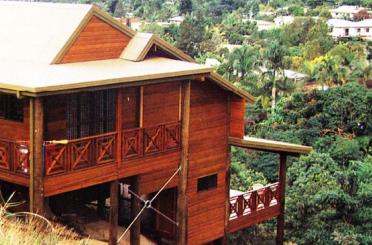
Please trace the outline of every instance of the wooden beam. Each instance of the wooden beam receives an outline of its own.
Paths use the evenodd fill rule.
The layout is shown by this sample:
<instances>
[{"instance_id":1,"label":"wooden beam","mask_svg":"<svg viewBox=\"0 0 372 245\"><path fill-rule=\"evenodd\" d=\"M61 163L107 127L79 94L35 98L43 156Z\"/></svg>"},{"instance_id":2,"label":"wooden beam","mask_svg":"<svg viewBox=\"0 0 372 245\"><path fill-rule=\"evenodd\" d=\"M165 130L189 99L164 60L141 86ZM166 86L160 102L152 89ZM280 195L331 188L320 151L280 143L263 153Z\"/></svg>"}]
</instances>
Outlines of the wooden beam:
<instances>
[{"instance_id":1,"label":"wooden beam","mask_svg":"<svg viewBox=\"0 0 372 245\"><path fill-rule=\"evenodd\" d=\"M286 167L287 155L285 154L280 154L279 177L278 175L279 187L280 207L280 213L277 218L277 231L276 244L279 245L283 245L284 237L285 217L284 218L285 208L285 197L286 177Z\"/></svg>"},{"instance_id":2,"label":"wooden beam","mask_svg":"<svg viewBox=\"0 0 372 245\"><path fill-rule=\"evenodd\" d=\"M225 184L226 188L225 193L225 224L224 237L222 242L224 245L228 245L229 244L228 239L229 228L230 210L230 188L231 166L231 147L228 143L227 146L227 159L225 175ZM227 124L226 131L226 138L228 138L230 134L231 114L231 96L232 95L228 94L227 99L227 104L226 102L227 107L226 109L227 113L227 117L226 124Z\"/></svg>"},{"instance_id":3,"label":"wooden beam","mask_svg":"<svg viewBox=\"0 0 372 245\"><path fill-rule=\"evenodd\" d=\"M187 214L188 216L187 207L187 195L188 175L189 153L189 135L190 113L190 104L191 82L187 81L182 84L182 109L181 113L182 119L182 130L181 135L182 139L181 162L181 170L179 174L178 192L177 209L178 232L177 237L177 245L187 245Z\"/></svg>"},{"instance_id":4,"label":"wooden beam","mask_svg":"<svg viewBox=\"0 0 372 245\"><path fill-rule=\"evenodd\" d=\"M44 133L44 117L43 98L30 98L30 143L29 147L30 153L30 177L29 190L30 208L30 212L37 213L43 215L45 214L44 200L43 191L43 178L44 172L43 153Z\"/></svg>"},{"instance_id":5,"label":"wooden beam","mask_svg":"<svg viewBox=\"0 0 372 245\"><path fill-rule=\"evenodd\" d=\"M193 75L184 75L172 77L153 79L134 81L124 81L112 84L100 85L88 87L85 86L80 88L74 88L61 90L51 91L40 92L36 91L27 91L26 88L1 88L1 91L7 93L16 94L21 89L22 95L28 97L41 97L64 94L62 95L76 93L96 91L107 89L113 89L133 87L142 86L165 83L182 81L187 79L191 80L199 78L202 74L197 74Z\"/></svg>"},{"instance_id":6,"label":"wooden beam","mask_svg":"<svg viewBox=\"0 0 372 245\"><path fill-rule=\"evenodd\" d=\"M118 201L119 197L118 188L119 183L118 180L117 180L110 182L110 208L109 221L110 225L109 232L109 239L108 244L111 245L116 245L117 243L117 237L118 217Z\"/></svg>"},{"instance_id":7,"label":"wooden beam","mask_svg":"<svg viewBox=\"0 0 372 245\"><path fill-rule=\"evenodd\" d=\"M244 137L244 139L233 137L229 137L228 142L232 145L248 149L263 151L282 154L298 156L300 154L308 154L312 151L312 147L289 143L277 141L258 138L250 137Z\"/></svg>"},{"instance_id":8,"label":"wooden beam","mask_svg":"<svg viewBox=\"0 0 372 245\"><path fill-rule=\"evenodd\" d=\"M139 116L139 127L142 128L143 126L143 118L144 114L143 116L144 108L143 109L144 101L144 86L140 86L140 94L139 111L140 111Z\"/></svg>"},{"instance_id":9,"label":"wooden beam","mask_svg":"<svg viewBox=\"0 0 372 245\"><path fill-rule=\"evenodd\" d=\"M123 94L121 89L117 89L116 104L116 130L117 134L116 145L116 153L117 167L119 168L121 163L122 155L121 157L122 151L121 152L122 147L122 136L123 128L122 130L123 114Z\"/></svg>"},{"instance_id":10,"label":"wooden beam","mask_svg":"<svg viewBox=\"0 0 372 245\"><path fill-rule=\"evenodd\" d=\"M133 245L140 245L140 241L141 223L141 217L139 217L135 223L133 225L130 230L130 244ZM131 220L135 220L134 219L140 211L141 209L141 201L133 195L131 197ZM131 190L135 193L139 193L139 178L138 176L134 176L133 178L132 176Z\"/></svg>"}]
</instances>

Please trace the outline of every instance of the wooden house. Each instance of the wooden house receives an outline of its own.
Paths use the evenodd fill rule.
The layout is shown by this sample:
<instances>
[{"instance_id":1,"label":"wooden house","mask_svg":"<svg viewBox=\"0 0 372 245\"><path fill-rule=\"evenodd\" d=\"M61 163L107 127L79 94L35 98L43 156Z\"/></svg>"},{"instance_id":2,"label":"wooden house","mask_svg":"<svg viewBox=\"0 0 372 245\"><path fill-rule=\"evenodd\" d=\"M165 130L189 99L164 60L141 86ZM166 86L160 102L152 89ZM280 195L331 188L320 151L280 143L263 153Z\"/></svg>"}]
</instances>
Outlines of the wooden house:
<instances>
[{"instance_id":1,"label":"wooden house","mask_svg":"<svg viewBox=\"0 0 372 245\"><path fill-rule=\"evenodd\" d=\"M130 226L132 244L139 244L138 238L141 231L140 217L143 209L156 208L152 232L181 244L212 244L225 243L228 234L274 217L278 217L278 244L282 243L284 216L285 160L287 155L307 154L311 149L307 147L244 137L244 125L245 103L252 103L254 98L214 73L209 67L195 63L192 58L152 34L136 33L93 5L41 3L0 2L0 182L28 188L30 211L47 214L52 199L62 194L107 184L111 187L100 192L96 199L101 199L110 196L110 244L117 244L119 183L130 184L132 202L131 213L134 221ZM257 190L230 197L230 149L232 145L245 148L280 153L279 181ZM136 198L147 194L147 201Z\"/></svg>"}]
</instances>

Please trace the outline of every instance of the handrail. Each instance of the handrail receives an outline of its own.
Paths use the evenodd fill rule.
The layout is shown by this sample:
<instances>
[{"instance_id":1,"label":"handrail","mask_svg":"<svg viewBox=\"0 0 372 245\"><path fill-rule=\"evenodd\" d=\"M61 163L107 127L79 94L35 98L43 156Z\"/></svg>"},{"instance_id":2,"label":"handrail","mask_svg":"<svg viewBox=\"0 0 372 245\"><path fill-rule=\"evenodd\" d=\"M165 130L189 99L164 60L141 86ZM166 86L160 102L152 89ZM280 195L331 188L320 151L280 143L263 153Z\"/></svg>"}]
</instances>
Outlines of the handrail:
<instances>
[{"instance_id":1,"label":"handrail","mask_svg":"<svg viewBox=\"0 0 372 245\"><path fill-rule=\"evenodd\" d=\"M230 220L236 219L245 216L254 215L255 213L265 209L279 205L279 182L275 182L277 183L270 184L261 188L244 193L230 198Z\"/></svg>"},{"instance_id":2,"label":"handrail","mask_svg":"<svg viewBox=\"0 0 372 245\"><path fill-rule=\"evenodd\" d=\"M45 176L67 173L78 170L104 164L114 163L118 161L123 161L135 158L158 154L174 150L179 150L181 145L181 123L178 121L155 125L151 127L126 129L120 134L117 132L112 132L70 140L54 141L44 141L44 151ZM0 170L7 171L19 174L29 174L29 156L28 141L24 141L0 138ZM120 147L121 151L121 159L117 159L117 143L121 143ZM120 140L117 138L121 136Z\"/></svg>"}]
</instances>

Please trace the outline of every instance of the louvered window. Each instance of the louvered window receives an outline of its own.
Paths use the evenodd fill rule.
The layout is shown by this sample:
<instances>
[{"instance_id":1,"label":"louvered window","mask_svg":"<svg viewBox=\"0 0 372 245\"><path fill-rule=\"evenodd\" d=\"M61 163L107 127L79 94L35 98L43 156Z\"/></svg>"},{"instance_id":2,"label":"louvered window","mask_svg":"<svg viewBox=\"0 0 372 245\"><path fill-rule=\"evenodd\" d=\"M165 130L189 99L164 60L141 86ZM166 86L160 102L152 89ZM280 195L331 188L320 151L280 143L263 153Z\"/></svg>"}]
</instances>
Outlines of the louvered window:
<instances>
[{"instance_id":1,"label":"louvered window","mask_svg":"<svg viewBox=\"0 0 372 245\"><path fill-rule=\"evenodd\" d=\"M97 91L70 95L67 102L67 137L70 139L82 138L83 137L101 134L115 131L115 122L116 94L114 90L103 90L101 91Z\"/></svg>"},{"instance_id":2,"label":"louvered window","mask_svg":"<svg viewBox=\"0 0 372 245\"><path fill-rule=\"evenodd\" d=\"M24 100L17 99L16 96L3 94L0 94L0 118L3 119L15 121L19 122L23 122L23 118L24 118L23 112Z\"/></svg>"}]
</instances>

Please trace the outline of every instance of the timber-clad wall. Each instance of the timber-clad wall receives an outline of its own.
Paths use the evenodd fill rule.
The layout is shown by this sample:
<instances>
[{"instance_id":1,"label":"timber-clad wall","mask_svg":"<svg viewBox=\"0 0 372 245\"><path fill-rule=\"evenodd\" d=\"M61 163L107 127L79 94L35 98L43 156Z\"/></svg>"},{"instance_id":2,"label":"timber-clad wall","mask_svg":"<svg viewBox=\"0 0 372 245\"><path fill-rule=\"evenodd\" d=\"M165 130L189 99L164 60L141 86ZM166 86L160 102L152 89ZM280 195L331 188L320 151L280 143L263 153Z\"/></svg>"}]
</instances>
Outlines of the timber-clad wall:
<instances>
[{"instance_id":1,"label":"timber-clad wall","mask_svg":"<svg viewBox=\"0 0 372 245\"><path fill-rule=\"evenodd\" d=\"M231 94L230 99L230 135L231 137L242 138L244 137L244 124L245 104L245 100L235 95Z\"/></svg>"},{"instance_id":2,"label":"timber-clad wall","mask_svg":"<svg viewBox=\"0 0 372 245\"><path fill-rule=\"evenodd\" d=\"M97 17L93 16L76 39L72 46L68 50L64 56L60 63L66 63L87 61L100 60L108 59L119 58L122 52L129 42L130 38L123 33L108 24Z\"/></svg>"},{"instance_id":3,"label":"timber-clad wall","mask_svg":"<svg viewBox=\"0 0 372 245\"><path fill-rule=\"evenodd\" d=\"M191 87L190 130L189 167L188 194L188 244L201 244L212 241L224 236L225 208L226 187L225 180L228 153L227 150L227 94L221 89L209 82L192 82ZM218 173L217 188L210 190L197 193L197 181L199 177L209 175Z\"/></svg>"},{"instance_id":4,"label":"timber-clad wall","mask_svg":"<svg viewBox=\"0 0 372 245\"><path fill-rule=\"evenodd\" d=\"M21 141L30 139L29 138L29 107L28 100L24 100L23 105L24 103L23 111L24 115L23 118L23 122L19 122L10 120L0 119L1 130L0 131L0 138L19 140Z\"/></svg>"},{"instance_id":5,"label":"timber-clad wall","mask_svg":"<svg viewBox=\"0 0 372 245\"><path fill-rule=\"evenodd\" d=\"M45 195L49 196L90 186L114 180L115 179L138 175L140 181L139 189L140 193L150 193L158 190L176 170L180 161L180 152L176 150L169 151L171 152L124 160L119 163L93 167L76 171L72 173L55 175L45 178ZM143 88L143 127L152 127L164 123L175 122L179 120L180 102L180 82L173 82L169 83L145 86ZM51 97L46 100L48 105L54 106L46 106L46 140L55 140L66 139L66 130L67 126L66 117L66 101L67 97L65 95L57 97ZM132 88L119 89L118 92L123 94L121 95L123 107L122 114L122 129L131 129L140 127L140 95L141 97L140 87L130 87ZM177 176L167 187L175 187L177 184Z\"/></svg>"}]
</instances>

